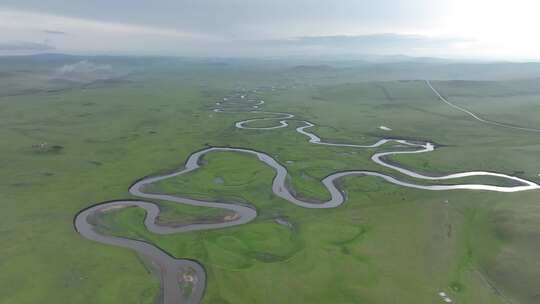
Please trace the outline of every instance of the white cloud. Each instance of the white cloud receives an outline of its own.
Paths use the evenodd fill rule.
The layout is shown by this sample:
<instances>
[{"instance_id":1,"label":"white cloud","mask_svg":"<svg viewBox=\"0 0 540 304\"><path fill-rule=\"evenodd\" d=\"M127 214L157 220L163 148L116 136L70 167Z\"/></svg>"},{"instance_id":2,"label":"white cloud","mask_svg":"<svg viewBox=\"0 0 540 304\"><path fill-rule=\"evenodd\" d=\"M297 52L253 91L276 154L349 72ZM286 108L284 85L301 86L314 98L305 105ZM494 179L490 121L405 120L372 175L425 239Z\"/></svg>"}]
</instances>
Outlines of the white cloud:
<instances>
[{"instance_id":1,"label":"white cloud","mask_svg":"<svg viewBox=\"0 0 540 304\"><path fill-rule=\"evenodd\" d=\"M96 64L89 61L84 60L73 64L68 64L61 67L57 69L54 75L54 78L82 82L88 82L100 79L107 79L113 76L113 70L110 65L102 64Z\"/></svg>"},{"instance_id":2,"label":"white cloud","mask_svg":"<svg viewBox=\"0 0 540 304\"><path fill-rule=\"evenodd\" d=\"M385 33L392 33L399 37L426 37L407 49L407 55L457 57L488 57L502 59L540 59L540 19L535 16L540 9L540 0L492 1L488 0L345 0L336 2L319 0L276 0L271 2L264 0L164 0L157 3L146 1L118 0L113 1L97 0L84 2L56 0L4 0L17 9L0 9L0 31L3 44L34 43L54 47L58 52L85 53L224 56L285 55L289 52L312 54L330 51L337 52L336 48L306 47L291 47L291 43L282 47L264 48L260 41L294 41L296 37L380 36ZM366 43L342 46L348 54L356 52ZM386 53L401 53L403 49L386 43ZM39 13L31 9L49 11L55 13ZM373 52L380 48L374 43ZM129 5L129 16L125 13ZM442 43L434 45L437 40Z\"/></svg>"}]
</instances>

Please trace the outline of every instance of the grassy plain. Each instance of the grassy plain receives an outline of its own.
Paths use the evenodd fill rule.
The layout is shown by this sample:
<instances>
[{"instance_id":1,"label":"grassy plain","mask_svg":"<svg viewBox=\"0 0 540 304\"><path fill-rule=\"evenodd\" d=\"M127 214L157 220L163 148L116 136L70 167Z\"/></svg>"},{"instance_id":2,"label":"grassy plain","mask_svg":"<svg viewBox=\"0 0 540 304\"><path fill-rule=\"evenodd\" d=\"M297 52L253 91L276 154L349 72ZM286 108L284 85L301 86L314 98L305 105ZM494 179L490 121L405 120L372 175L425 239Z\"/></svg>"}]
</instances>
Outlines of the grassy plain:
<instances>
[{"instance_id":1,"label":"grassy plain","mask_svg":"<svg viewBox=\"0 0 540 304\"><path fill-rule=\"evenodd\" d=\"M208 270L208 286L204 303L436 303L441 300L437 293L445 290L457 303L536 303L540 263L535 257L540 247L540 210L538 192L507 194L461 191L432 192L400 188L370 177L347 178L343 183L349 201L342 207L330 210L304 210L279 199L270 192L273 171L248 155L218 152L205 156L205 166L196 172L158 184L156 190L193 197L246 202L256 207L260 216L250 224L222 230L163 236L148 233L142 223L145 213L134 208L109 213L102 219L112 233L153 241L175 256L198 259ZM131 251L89 242L73 231L72 220L77 211L93 203L129 197L126 189L136 178L181 167L189 153L209 145L251 148L269 153L288 168L292 187L300 196L315 199L328 197L318 180L332 172L347 169L379 170L404 178L369 161L374 149L337 148L311 145L291 127L272 131L236 130L233 121L252 117L248 114L210 113L213 103L239 86L249 88L261 85L285 85L279 76L249 70L194 67L188 72L166 72L136 76L132 82L56 92L1 97L0 102L0 131L1 203L5 216L0 226L0 303L152 303L160 286ZM483 125L441 103L421 81L347 83L347 79L334 79L331 84L305 85L299 77L297 86L264 93L265 110L293 113L318 125L314 130L324 139L344 142L371 143L385 136L431 140L444 146L430 154L398 156L392 159L407 166L436 174L469 170L487 170L518 174L540 183L539 134L518 132ZM458 103L496 120L540 128L540 123L534 114L540 94L531 88L524 96L500 83L487 90L483 83L433 83ZM166 205L163 221L184 223L224 215L208 209L162 204ZM31 147L40 143L61 148L41 150ZM276 223L277 218L286 218L293 228ZM393 131L379 130L380 125L391 127ZM496 103L496 108L484 101L489 99Z\"/></svg>"}]
</instances>

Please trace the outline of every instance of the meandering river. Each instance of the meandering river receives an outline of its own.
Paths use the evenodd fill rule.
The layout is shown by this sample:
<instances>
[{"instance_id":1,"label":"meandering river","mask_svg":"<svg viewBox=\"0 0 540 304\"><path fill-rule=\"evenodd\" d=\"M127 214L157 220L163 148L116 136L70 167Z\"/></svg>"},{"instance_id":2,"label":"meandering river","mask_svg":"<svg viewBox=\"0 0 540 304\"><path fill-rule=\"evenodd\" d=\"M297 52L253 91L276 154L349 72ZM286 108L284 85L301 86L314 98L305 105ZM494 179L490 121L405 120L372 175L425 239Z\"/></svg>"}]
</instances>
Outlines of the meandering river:
<instances>
[{"instance_id":1,"label":"meandering river","mask_svg":"<svg viewBox=\"0 0 540 304\"><path fill-rule=\"evenodd\" d=\"M504 192L514 192L540 189L540 185L525 179L500 173L481 171L470 171L441 176L424 175L385 161L390 155L425 153L433 151L437 148L433 143L386 138L369 145L346 144L326 142L308 130L316 126L312 122L300 120L301 127L296 128L296 132L305 136L311 144L353 148L374 148L390 143L397 143L407 148L401 151L375 153L371 158L375 163L413 178L434 181L438 181L475 176L492 176L513 181L514 186L502 186L478 184L432 185L424 185L403 181L389 175L377 172L360 170L354 171L336 172L328 176L321 181L331 197L328 201L317 203L300 200L290 192L286 181L288 173L286 168L271 156L263 152L243 148L213 147L194 152L188 158L182 168L169 174L147 177L136 182L128 189L131 194L144 200L122 200L101 203L80 211L75 218L75 228L85 238L108 245L119 246L133 250L148 262L161 281L161 302L165 304L182 303L200 303L206 286L206 275L204 267L196 261L185 259L177 259L153 244L144 241L102 234L93 224L92 217L113 209L129 207L143 208L146 212L144 224L149 231L159 234L170 234L201 230L219 229L248 223L257 217L256 210L248 206L237 204L227 204L209 201L191 199L186 197L146 192L147 186L163 180L183 175L201 168L200 159L208 153L219 152L242 153L255 156L263 163L276 171L272 186L272 190L275 195L302 208L337 208L347 200L335 184L338 179L348 176L373 176L400 186L433 191L450 190L478 190ZM237 215L230 220L215 223L193 224L177 227L159 225L157 221L160 211L159 206L151 201L159 200L195 206L220 209L233 212ZM246 104L243 113L255 114L260 117L236 122L236 128L251 130L271 130L288 127L289 121L295 118L295 114L270 112L256 110L265 103L261 100L249 100L242 94L240 100ZM226 103L231 98L224 98L213 111L217 113L228 113ZM268 127L249 127L256 121L276 121L275 125Z\"/></svg>"}]
</instances>

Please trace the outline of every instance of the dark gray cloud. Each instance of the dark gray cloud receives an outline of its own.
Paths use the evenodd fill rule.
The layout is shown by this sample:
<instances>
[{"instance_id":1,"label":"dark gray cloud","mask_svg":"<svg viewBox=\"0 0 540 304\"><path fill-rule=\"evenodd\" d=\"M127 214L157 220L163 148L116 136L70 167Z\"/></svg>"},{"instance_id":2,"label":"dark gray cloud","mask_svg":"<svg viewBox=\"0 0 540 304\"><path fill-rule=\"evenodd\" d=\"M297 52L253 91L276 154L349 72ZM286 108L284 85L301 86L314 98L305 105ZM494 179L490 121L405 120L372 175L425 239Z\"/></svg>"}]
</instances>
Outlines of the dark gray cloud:
<instances>
[{"instance_id":1,"label":"dark gray cloud","mask_svg":"<svg viewBox=\"0 0 540 304\"><path fill-rule=\"evenodd\" d=\"M40 52L52 50L55 48L45 43L25 42L16 42L14 43L0 43L0 51L7 52Z\"/></svg>"},{"instance_id":2,"label":"dark gray cloud","mask_svg":"<svg viewBox=\"0 0 540 304\"><path fill-rule=\"evenodd\" d=\"M384 34L362 35L309 36L286 39L277 39L261 40L257 42L249 41L241 41L237 44L247 47L260 49L260 52L266 51L268 55L272 54L285 55L283 54L328 55L348 54L353 55L380 54L389 55L399 54L414 55L425 55L441 49L449 49L453 48L455 44L472 42L470 40L459 38L435 38L418 35L403 35L392 33Z\"/></svg>"},{"instance_id":3,"label":"dark gray cloud","mask_svg":"<svg viewBox=\"0 0 540 304\"><path fill-rule=\"evenodd\" d=\"M456 42L467 42L468 40L460 38L445 39L437 38L431 38L426 36L416 35L404 35L392 33L386 33L385 34L357 35L318 36L309 36L296 38L294 39L282 40L281 43L290 43L298 45L317 45L339 47L397 47L432 46L438 46L445 45Z\"/></svg>"},{"instance_id":4,"label":"dark gray cloud","mask_svg":"<svg viewBox=\"0 0 540 304\"><path fill-rule=\"evenodd\" d=\"M459 38L434 38L417 35L403 35L392 33L384 34L360 35L315 36L299 37L298 38L277 40L270 40L266 42L269 45L296 47L304 47L321 48L364 53L379 53L383 52L398 53L409 52L413 50L450 47L452 44L466 42L470 42L470 40Z\"/></svg>"}]
</instances>

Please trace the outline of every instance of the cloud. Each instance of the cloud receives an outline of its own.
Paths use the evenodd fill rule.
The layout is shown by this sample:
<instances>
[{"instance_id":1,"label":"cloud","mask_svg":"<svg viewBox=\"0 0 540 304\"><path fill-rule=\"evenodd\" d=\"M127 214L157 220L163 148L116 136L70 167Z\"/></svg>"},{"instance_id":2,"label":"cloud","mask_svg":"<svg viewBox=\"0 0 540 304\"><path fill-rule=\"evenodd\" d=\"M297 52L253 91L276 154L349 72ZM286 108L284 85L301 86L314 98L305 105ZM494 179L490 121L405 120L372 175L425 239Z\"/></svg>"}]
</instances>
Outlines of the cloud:
<instances>
[{"instance_id":1,"label":"cloud","mask_svg":"<svg viewBox=\"0 0 540 304\"><path fill-rule=\"evenodd\" d=\"M26 41L41 42L46 40L60 52L82 54L174 55L191 56L237 56L286 55L289 50L298 55L305 51L309 54L331 52L334 56L340 52L385 53L404 53L415 56L485 57L494 56L501 58L524 57L538 58L540 51L540 40L530 38L540 36L540 19L535 17L539 0L492 1L488 0L342 0L338 1L316 0L160 0L158 5L152 1L114 0L71 1L59 0L2 0L0 7L0 29L3 41ZM467 36L470 40L449 38Z\"/></svg>"},{"instance_id":2,"label":"cloud","mask_svg":"<svg viewBox=\"0 0 540 304\"><path fill-rule=\"evenodd\" d=\"M191 50L199 43L209 40L207 36L175 28L162 27L128 23L104 21L86 18L69 17L45 13L0 8L0 29L4 41L27 41L38 42L47 41L48 45L54 46L59 52L95 54L142 54L161 55L187 53L188 48L191 54L197 53Z\"/></svg>"},{"instance_id":3,"label":"cloud","mask_svg":"<svg viewBox=\"0 0 540 304\"><path fill-rule=\"evenodd\" d=\"M195 34L173 28L167 28L116 22L110 22L84 18L67 17L53 14L6 9L0 9L0 27L12 29L23 29L30 30L32 24L36 24L58 29L56 30L45 30L46 33L63 33L63 29L81 30L106 33L131 34L147 34L183 38L196 36Z\"/></svg>"},{"instance_id":4,"label":"cloud","mask_svg":"<svg viewBox=\"0 0 540 304\"><path fill-rule=\"evenodd\" d=\"M348 51L353 53L358 52L371 53L390 52L397 53L418 50L436 48L449 48L456 44L468 42L471 40L460 38L435 38L418 35L406 35L391 33L383 34L359 35L312 36L299 37L291 39L273 40L266 42L272 45L321 48Z\"/></svg>"},{"instance_id":5,"label":"cloud","mask_svg":"<svg viewBox=\"0 0 540 304\"><path fill-rule=\"evenodd\" d=\"M391 33L384 33L382 34L360 35L346 35L324 36L309 36L301 37L291 40L292 43L310 45L343 46L369 46L373 45L382 46L402 46L404 45L411 46L419 44L424 45L436 45L467 41L466 39L458 38L431 38L426 36L416 35L407 35Z\"/></svg>"},{"instance_id":6,"label":"cloud","mask_svg":"<svg viewBox=\"0 0 540 304\"><path fill-rule=\"evenodd\" d=\"M58 69L59 74L63 75L67 75L75 73L99 73L110 72L113 68L109 65L103 65L95 64L87 60L83 60L76 63L72 64L65 65Z\"/></svg>"},{"instance_id":7,"label":"cloud","mask_svg":"<svg viewBox=\"0 0 540 304\"><path fill-rule=\"evenodd\" d=\"M27 52L25 51L34 52L39 52L52 50L55 48L45 43L25 42L15 42L13 43L0 43L0 52Z\"/></svg>"},{"instance_id":8,"label":"cloud","mask_svg":"<svg viewBox=\"0 0 540 304\"><path fill-rule=\"evenodd\" d=\"M110 79L113 75L113 70L112 66L104 64L96 64L92 62L84 60L73 64L68 64L61 67L56 70L53 78L73 81L80 82L89 82L97 80Z\"/></svg>"},{"instance_id":9,"label":"cloud","mask_svg":"<svg viewBox=\"0 0 540 304\"><path fill-rule=\"evenodd\" d=\"M261 49L265 49L270 53L276 54L313 55L317 56L324 55L369 55L373 54L386 55L393 55L400 54L412 56L443 56L450 53L461 45L471 42L471 40L462 38L441 38L418 35L414 35L391 33L385 33L381 34L355 35L304 36L286 39L279 39L261 40L256 42L242 41L238 44L254 47Z\"/></svg>"},{"instance_id":10,"label":"cloud","mask_svg":"<svg viewBox=\"0 0 540 304\"><path fill-rule=\"evenodd\" d=\"M67 34L67 33L63 31L51 30L43 30L43 32L47 34L58 35L63 35Z\"/></svg>"},{"instance_id":11,"label":"cloud","mask_svg":"<svg viewBox=\"0 0 540 304\"><path fill-rule=\"evenodd\" d=\"M3 0L2 5L27 11L33 10L45 13L118 23L125 23L173 29L181 29L188 32L204 33L208 35L240 39L261 39L310 35L353 34L385 31L394 32L402 28L430 27L433 20L439 20L439 11L444 11L445 5L439 0L339 0L338 2L325 0L192 0L160 0L157 4L152 1L130 0L103 0L81 1L49 0Z\"/></svg>"}]
</instances>

